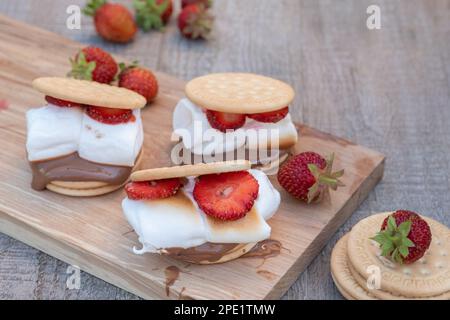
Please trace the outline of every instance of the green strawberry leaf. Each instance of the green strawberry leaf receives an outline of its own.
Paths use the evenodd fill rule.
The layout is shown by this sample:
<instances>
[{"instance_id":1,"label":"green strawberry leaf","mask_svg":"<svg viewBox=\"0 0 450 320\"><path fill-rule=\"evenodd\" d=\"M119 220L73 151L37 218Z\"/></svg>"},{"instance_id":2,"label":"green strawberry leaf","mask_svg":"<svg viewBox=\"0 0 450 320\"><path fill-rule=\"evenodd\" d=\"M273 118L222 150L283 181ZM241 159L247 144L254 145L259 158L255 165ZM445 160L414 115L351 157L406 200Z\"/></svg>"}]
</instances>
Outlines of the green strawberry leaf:
<instances>
[{"instance_id":1,"label":"green strawberry leaf","mask_svg":"<svg viewBox=\"0 0 450 320\"><path fill-rule=\"evenodd\" d=\"M82 10L83 14L87 15L88 16L94 16L96 11L108 1L105 0L90 0Z\"/></svg>"},{"instance_id":2,"label":"green strawberry leaf","mask_svg":"<svg viewBox=\"0 0 450 320\"><path fill-rule=\"evenodd\" d=\"M408 247L404 246L400 246L399 249L400 254L401 254L404 258L408 256L409 252Z\"/></svg>"},{"instance_id":3,"label":"green strawberry leaf","mask_svg":"<svg viewBox=\"0 0 450 320\"><path fill-rule=\"evenodd\" d=\"M409 238L405 238L404 240L403 238L403 243L406 247L410 248L408 247L415 247L415 245Z\"/></svg>"},{"instance_id":4,"label":"green strawberry leaf","mask_svg":"<svg viewBox=\"0 0 450 320\"><path fill-rule=\"evenodd\" d=\"M145 32L154 29L162 30L164 26L164 23L162 19L162 14L166 11L170 4L169 0L165 1L158 5L156 0L133 0L133 5L135 9L136 13L136 22L139 27Z\"/></svg>"},{"instance_id":5,"label":"green strawberry leaf","mask_svg":"<svg viewBox=\"0 0 450 320\"><path fill-rule=\"evenodd\" d=\"M308 191L308 203L312 203L318 194L319 190L319 184L317 183L316 182L313 186L312 185Z\"/></svg>"},{"instance_id":6,"label":"green strawberry leaf","mask_svg":"<svg viewBox=\"0 0 450 320\"><path fill-rule=\"evenodd\" d=\"M382 251L382 255L385 256L389 255L394 249L394 247L392 243L390 242L386 242L384 243L383 243L381 247Z\"/></svg>"},{"instance_id":7,"label":"green strawberry leaf","mask_svg":"<svg viewBox=\"0 0 450 320\"><path fill-rule=\"evenodd\" d=\"M409 234L411 229L412 223L412 222L408 220L400 224L400 226L398 228L399 232L405 237L407 237Z\"/></svg>"},{"instance_id":8,"label":"green strawberry leaf","mask_svg":"<svg viewBox=\"0 0 450 320\"><path fill-rule=\"evenodd\" d=\"M317 179L317 176L318 178L320 174L319 169L315 164L308 164L308 168L314 177Z\"/></svg>"},{"instance_id":9,"label":"green strawberry leaf","mask_svg":"<svg viewBox=\"0 0 450 320\"><path fill-rule=\"evenodd\" d=\"M96 63L95 61L87 62L84 52L80 51L76 59L69 59L72 67L72 70L66 76L81 80L87 80L92 81L93 77L93 71L94 71L96 67Z\"/></svg>"},{"instance_id":10,"label":"green strawberry leaf","mask_svg":"<svg viewBox=\"0 0 450 320\"><path fill-rule=\"evenodd\" d=\"M371 238L371 239L375 241L381 245L383 245L386 241L387 240L385 234L383 233L378 233L375 237Z\"/></svg>"},{"instance_id":11,"label":"green strawberry leaf","mask_svg":"<svg viewBox=\"0 0 450 320\"><path fill-rule=\"evenodd\" d=\"M387 230L391 232L394 232L397 228L396 222L394 217L393 216L389 216L387 226Z\"/></svg>"}]
</instances>

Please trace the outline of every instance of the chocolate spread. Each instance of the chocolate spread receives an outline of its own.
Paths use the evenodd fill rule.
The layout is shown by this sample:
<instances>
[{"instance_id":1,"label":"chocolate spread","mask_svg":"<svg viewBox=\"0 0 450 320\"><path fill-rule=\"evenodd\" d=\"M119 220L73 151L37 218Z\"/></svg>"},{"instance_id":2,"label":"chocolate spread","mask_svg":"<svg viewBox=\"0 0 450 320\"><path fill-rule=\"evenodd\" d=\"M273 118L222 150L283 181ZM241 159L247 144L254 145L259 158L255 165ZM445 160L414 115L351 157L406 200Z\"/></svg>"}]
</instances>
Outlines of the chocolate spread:
<instances>
[{"instance_id":1,"label":"chocolate spread","mask_svg":"<svg viewBox=\"0 0 450 320\"><path fill-rule=\"evenodd\" d=\"M216 262L228 253L241 244L225 244L205 243L203 245L186 249L180 248L174 248L166 249L167 254L173 258L194 263L198 263L203 261ZM247 253L242 256L244 258L250 258L254 257L266 259L279 255L282 248L280 241L268 239L258 243Z\"/></svg>"},{"instance_id":2,"label":"chocolate spread","mask_svg":"<svg viewBox=\"0 0 450 320\"><path fill-rule=\"evenodd\" d=\"M178 280L180 272L180 270L178 267L174 266L170 266L165 269L165 273L166 281L165 283L166 287L166 294L168 298L170 294L170 287Z\"/></svg>"},{"instance_id":3,"label":"chocolate spread","mask_svg":"<svg viewBox=\"0 0 450 320\"><path fill-rule=\"evenodd\" d=\"M203 245L186 249L180 248L174 248L166 249L168 255L175 259L185 261L196 263L203 262L201 261L215 262L219 261L225 254L231 251L240 244L223 244L205 243Z\"/></svg>"},{"instance_id":4,"label":"chocolate spread","mask_svg":"<svg viewBox=\"0 0 450 320\"><path fill-rule=\"evenodd\" d=\"M83 159L76 152L65 156L46 160L30 162L30 166L33 174L32 184L32 188L36 190L44 190L51 181L89 182L93 181L98 182L103 182L114 185L119 185L125 182L129 177L133 168L126 166L118 166L94 163L87 160Z\"/></svg>"},{"instance_id":5,"label":"chocolate spread","mask_svg":"<svg viewBox=\"0 0 450 320\"><path fill-rule=\"evenodd\" d=\"M280 254L282 247L282 243L276 240L268 239L257 243L249 252L242 256L244 258L248 258L257 257L266 259L269 258L274 257Z\"/></svg>"}]
</instances>

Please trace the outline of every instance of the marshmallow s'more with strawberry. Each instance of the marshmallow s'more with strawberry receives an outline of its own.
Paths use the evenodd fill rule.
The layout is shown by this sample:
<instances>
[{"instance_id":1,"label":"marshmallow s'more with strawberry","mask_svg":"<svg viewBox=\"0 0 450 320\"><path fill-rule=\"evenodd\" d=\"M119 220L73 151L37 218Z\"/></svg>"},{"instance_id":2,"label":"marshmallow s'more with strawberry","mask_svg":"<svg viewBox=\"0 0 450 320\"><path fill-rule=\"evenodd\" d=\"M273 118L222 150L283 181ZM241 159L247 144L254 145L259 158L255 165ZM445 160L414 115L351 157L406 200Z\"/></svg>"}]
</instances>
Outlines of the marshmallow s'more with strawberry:
<instances>
[{"instance_id":1,"label":"marshmallow s'more with strawberry","mask_svg":"<svg viewBox=\"0 0 450 320\"><path fill-rule=\"evenodd\" d=\"M88 81L54 77L45 77L33 80L33 87L45 95L46 105L29 110L26 115L27 121L27 138L26 145L27 155L33 175L32 188L36 190L48 189L60 194L72 196L95 196L111 192L119 188L128 181L131 174L137 167L142 157L142 149L144 136L140 111L146 104L146 98L130 90Z\"/></svg>"},{"instance_id":2,"label":"marshmallow s'more with strawberry","mask_svg":"<svg viewBox=\"0 0 450 320\"><path fill-rule=\"evenodd\" d=\"M186 86L185 91L187 98L182 99L176 107L173 116L173 123L174 133L182 138L184 147L192 153L198 155L213 154L225 154L241 148L249 149L272 148L283 151L281 153L295 145L298 139L298 134L289 113L289 107L295 96L295 92L291 86L279 80L254 74L244 73L221 73L207 75L191 80ZM212 128L221 139L210 139L205 133ZM259 135L257 139L254 138L263 131L267 132L267 136ZM256 159L246 159L252 162ZM275 135L272 131L277 131Z\"/></svg>"},{"instance_id":3,"label":"marshmallow s'more with strawberry","mask_svg":"<svg viewBox=\"0 0 450 320\"><path fill-rule=\"evenodd\" d=\"M245 160L191 165L137 171L132 174L130 183L125 186L127 196L122 203L123 212L139 238L142 248L133 250L136 254L155 253L169 256L176 259L197 264L214 264L226 262L240 257L248 252L260 242L270 238L271 228L267 222L276 212L280 204L280 194L272 185L268 178L262 171L251 169L251 163Z\"/></svg>"}]
</instances>

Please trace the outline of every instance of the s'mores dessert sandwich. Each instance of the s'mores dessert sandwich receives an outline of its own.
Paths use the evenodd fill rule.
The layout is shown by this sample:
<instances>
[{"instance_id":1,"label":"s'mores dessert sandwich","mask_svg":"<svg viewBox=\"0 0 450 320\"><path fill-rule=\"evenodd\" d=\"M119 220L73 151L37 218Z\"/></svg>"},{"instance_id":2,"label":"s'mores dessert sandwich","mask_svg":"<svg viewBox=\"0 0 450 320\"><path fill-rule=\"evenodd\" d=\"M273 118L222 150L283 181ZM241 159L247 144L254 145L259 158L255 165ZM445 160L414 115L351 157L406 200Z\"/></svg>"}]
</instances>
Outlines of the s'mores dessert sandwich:
<instances>
[{"instance_id":1,"label":"s'mores dessert sandwich","mask_svg":"<svg viewBox=\"0 0 450 320\"><path fill-rule=\"evenodd\" d=\"M142 157L142 149L144 137L140 109L146 105L146 98L130 90L89 81L54 77L46 77L34 80L32 86L45 95L46 105L29 110L26 115L27 125L27 138L26 145L27 155L32 172L32 188L36 190L48 189L57 193L70 196L95 196L111 192L121 187L128 181L131 174L137 167Z\"/></svg>"},{"instance_id":2,"label":"s'mores dessert sandwich","mask_svg":"<svg viewBox=\"0 0 450 320\"><path fill-rule=\"evenodd\" d=\"M281 81L260 75L244 73L220 73L207 75L194 79L187 84L185 90L186 97L179 102L175 109L173 116L173 123L174 133L181 138L185 148L195 155L224 154L243 148L247 150L263 148L268 149L272 148L284 151L295 145L298 139L298 134L289 113L289 107L295 96L295 92L291 86ZM246 159L253 162L257 159Z\"/></svg>"},{"instance_id":3,"label":"s'mores dessert sandwich","mask_svg":"<svg viewBox=\"0 0 450 320\"><path fill-rule=\"evenodd\" d=\"M280 194L272 185L268 178L262 171L252 169L249 161L235 161L190 165L137 171L132 174L130 183L125 186L127 196L122 203L123 212L137 234L142 247L133 251L137 254L152 253L170 256L175 259L197 264L217 264L236 259L247 253L260 242L270 238L271 228L267 222L278 210L280 203Z\"/></svg>"}]
</instances>

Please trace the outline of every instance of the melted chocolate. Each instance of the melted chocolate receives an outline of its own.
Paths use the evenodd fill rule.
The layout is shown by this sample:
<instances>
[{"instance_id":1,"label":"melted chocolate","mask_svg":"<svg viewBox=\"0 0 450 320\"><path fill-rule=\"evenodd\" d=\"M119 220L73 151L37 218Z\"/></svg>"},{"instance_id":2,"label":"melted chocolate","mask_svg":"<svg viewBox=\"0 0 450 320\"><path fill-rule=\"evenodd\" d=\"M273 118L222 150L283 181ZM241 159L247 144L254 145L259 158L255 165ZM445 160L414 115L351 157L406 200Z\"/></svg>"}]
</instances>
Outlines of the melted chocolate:
<instances>
[{"instance_id":1,"label":"melted chocolate","mask_svg":"<svg viewBox=\"0 0 450 320\"><path fill-rule=\"evenodd\" d=\"M267 239L258 243L257 245L252 248L249 252L242 256L244 258L248 258L257 257L266 259L269 258L277 256L280 254L282 247L282 243L276 240Z\"/></svg>"},{"instance_id":2,"label":"melted chocolate","mask_svg":"<svg viewBox=\"0 0 450 320\"><path fill-rule=\"evenodd\" d=\"M166 250L168 255L175 259L189 262L198 263L204 261L214 262L218 261L227 253L231 251L240 244L221 244L205 243L203 245L186 249L180 248L171 248Z\"/></svg>"},{"instance_id":3,"label":"melted chocolate","mask_svg":"<svg viewBox=\"0 0 450 320\"><path fill-rule=\"evenodd\" d=\"M83 159L76 152L66 156L40 161L30 162L30 166L32 170L33 177L32 182L32 188L36 190L44 190L48 184L53 181L87 182L88 181L103 182L114 185L119 185L125 182L129 177L132 171L132 167L101 164L96 163Z\"/></svg>"},{"instance_id":4,"label":"melted chocolate","mask_svg":"<svg viewBox=\"0 0 450 320\"><path fill-rule=\"evenodd\" d=\"M225 244L205 243L203 245L186 249L180 248L171 248L166 250L168 255L178 260L186 261L196 263L203 262L201 261L215 262L219 261L222 257L241 244ZM276 240L267 239L258 243L248 252L241 257L244 258L260 258L265 259L277 256L280 254L282 247L282 243Z\"/></svg>"},{"instance_id":5,"label":"melted chocolate","mask_svg":"<svg viewBox=\"0 0 450 320\"><path fill-rule=\"evenodd\" d=\"M170 294L170 287L178 280L180 272L180 270L178 267L174 266L170 266L165 269L165 273L166 281L165 283L166 287L166 294L168 298Z\"/></svg>"}]
</instances>

